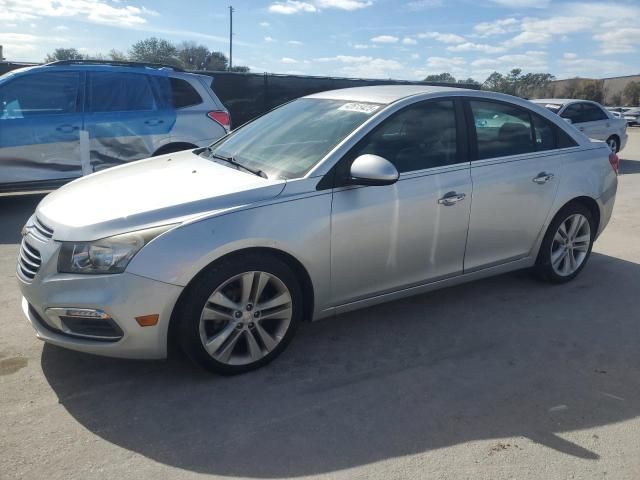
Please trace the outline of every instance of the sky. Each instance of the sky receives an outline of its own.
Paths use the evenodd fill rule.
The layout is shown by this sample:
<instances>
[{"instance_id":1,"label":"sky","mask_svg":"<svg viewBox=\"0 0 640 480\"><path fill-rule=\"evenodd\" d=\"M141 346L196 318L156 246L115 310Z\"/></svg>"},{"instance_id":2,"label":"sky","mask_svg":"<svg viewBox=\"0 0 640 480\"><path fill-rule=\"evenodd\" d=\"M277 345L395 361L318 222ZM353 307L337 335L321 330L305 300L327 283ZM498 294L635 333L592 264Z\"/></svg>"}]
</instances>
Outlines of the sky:
<instances>
[{"instance_id":1,"label":"sky","mask_svg":"<svg viewBox=\"0 0 640 480\"><path fill-rule=\"evenodd\" d=\"M174 42L195 41L228 55L229 31L228 6L234 6L234 65L247 65L255 72L266 72L370 78L421 79L430 74L449 72L457 78L473 78L481 82L494 71L504 73L515 67L527 72L550 72L558 78L581 77L596 78L640 73L640 0L593 1L545 0L165 0L0 0L0 40L6 59L18 61L42 61L47 53L58 47L74 47L87 54L106 53L113 48L126 52L132 43L154 35Z\"/></svg>"}]
</instances>

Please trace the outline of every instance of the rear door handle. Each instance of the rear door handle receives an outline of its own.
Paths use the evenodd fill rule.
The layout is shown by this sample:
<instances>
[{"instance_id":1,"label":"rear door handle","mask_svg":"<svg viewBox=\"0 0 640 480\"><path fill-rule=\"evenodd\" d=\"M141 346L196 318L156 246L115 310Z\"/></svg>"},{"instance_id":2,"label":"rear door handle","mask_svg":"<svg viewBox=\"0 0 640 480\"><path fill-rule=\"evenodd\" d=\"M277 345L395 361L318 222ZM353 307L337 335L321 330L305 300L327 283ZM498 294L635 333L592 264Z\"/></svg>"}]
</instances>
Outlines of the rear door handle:
<instances>
[{"instance_id":1,"label":"rear door handle","mask_svg":"<svg viewBox=\"0 0 640 480\"><path fill-rule=\"evenodd\" d=\"M146 125L153 126L159 125L165 122L161 119L149 119L144 122Z\"/></svg>"},{"instance_id":2,"label":"rear door handle","mask_svg":"<svg viewBox=\"0 0 640 480\"><path fill-rule=\"evenodd\" d=\"M463 193L459 193L452 191L445 194L442 198L438 199L437 204L447 206L452 206L463 200L467 195Z\"/></svg>"},{"instance_id":3,"label":"rear door handle","mask_svg":"<svg viewBox=\"0 0 640 480\"><path fill-rule=\"evenodd\" d=\"M537 176L532 179L533 182L539 184L544 184L546 183L554 177L554 174L552 173L540 172Z\"/></svg>"},{"instance_id":4,"label":"rear door handle","mask_svg":"<svg viewBox=\"0 0 640 480\"><path fill-rule=\"evenodd\" d=\"M69 124L64 124L56 127L56 131L58 131L62 133L73 133L73 132L78 130L79 128L80 127Z\"/></svg>"}]
</instances>

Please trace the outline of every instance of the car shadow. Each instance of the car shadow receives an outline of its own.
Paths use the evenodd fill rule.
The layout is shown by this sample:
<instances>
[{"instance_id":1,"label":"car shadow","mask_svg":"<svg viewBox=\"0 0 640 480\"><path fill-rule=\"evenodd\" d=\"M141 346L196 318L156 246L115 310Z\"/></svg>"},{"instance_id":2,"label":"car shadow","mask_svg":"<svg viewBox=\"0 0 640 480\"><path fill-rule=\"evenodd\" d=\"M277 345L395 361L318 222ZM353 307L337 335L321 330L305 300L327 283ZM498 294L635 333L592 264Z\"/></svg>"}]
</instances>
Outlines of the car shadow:
<instances>
[{"instance_id":1,"label":"car shadow","mask_svg":"<svg viewBox=\"0 0 640 480\"><path fill-rule=\"evenodd\" d=\"M619 172L621 175L630 174L635 174L640 173L640 161L634 160L630 160L622 158L620 161Z\"/></svg>"},{"instance_id":2,"label":"car shadow","mask_svg":"<svg viewBox=\"0 0 640 480\"><path fill-rule=\"evenodd\" d=\"M640 265L594 252L587 269L573 282L556 287L535 281L525 272L518 272L402 300L303 326L285 354L267 367L245 375L227 378L208 375L179 357L166 362L137 362L88 356L46 345L40 361L44 374L66 410L83 426L107 441L161 463L196 472L262 478L316 475L477 440L522 437L521 448L531 441L579 459L598 460L599 452L592 444L580 445L563 438L563 433L623 421L640 415L640 351L638 344L637 286L640 282Z\"/></svg>"},{"instance_id":3,"label":"car shadow","mask_svg":"<svg viewBox=\"0 0 640 480\"><path fill-rule=\"evenodd\" d=\"M2 227L0 230L0 244L19 244L21 240L21 230L28 218L35 210L38 204L44 196L43 194L27 194L23 195L17 195L13 196L5 195L0 196L0 212L2 212Z\"/></svg>"}]
</instances>

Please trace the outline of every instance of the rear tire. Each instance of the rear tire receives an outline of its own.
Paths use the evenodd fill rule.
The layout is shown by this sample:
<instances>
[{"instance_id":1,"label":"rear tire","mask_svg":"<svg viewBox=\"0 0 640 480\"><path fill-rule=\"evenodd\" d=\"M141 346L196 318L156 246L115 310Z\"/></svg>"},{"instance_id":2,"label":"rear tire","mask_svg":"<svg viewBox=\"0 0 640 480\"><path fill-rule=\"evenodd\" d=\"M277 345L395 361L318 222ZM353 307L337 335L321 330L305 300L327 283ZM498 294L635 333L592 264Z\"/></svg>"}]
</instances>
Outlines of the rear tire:
<instances>
[{"instance_id":1,"label":"rear tire","mask_svg":"<svg viewBox=\"0 0 640 480\"><path fill-rule=\"evenodd\" d=\"M286 263L274 257L251 253L239 254L212 265L197 277L186 293L179 321L179 333L180 343L184 351L196 364L214 373L225 375L241 374L262 367L277 357L286 347L291 340L303 314L303 297L300 285L294 273Z\"/></svg>"},{"instance_id":2,"label":"rear tire","mask_svg":"<svg viewBox=\"0 0 640 480\"><path fill-rule=\"evenodd\" d=\"M582 270L586 264L591 252L596 232L596 225L590 210L580 203L571 203L558 212L549 226L541 245L534 271L539 278L550 283L561 284L573 280Z\"/></svg>"},{"instance_id":3,"label":"rear tire","mask_svg":"<svg viewBox=\"0 0 640 480\"><path fill-rule=\"evenodd\" d=\"M617 136L613 135L608 138L606 142L609 146L611 149L613 153L618 153L620 148L620 142Z\"/></svg>"}]
</instances>

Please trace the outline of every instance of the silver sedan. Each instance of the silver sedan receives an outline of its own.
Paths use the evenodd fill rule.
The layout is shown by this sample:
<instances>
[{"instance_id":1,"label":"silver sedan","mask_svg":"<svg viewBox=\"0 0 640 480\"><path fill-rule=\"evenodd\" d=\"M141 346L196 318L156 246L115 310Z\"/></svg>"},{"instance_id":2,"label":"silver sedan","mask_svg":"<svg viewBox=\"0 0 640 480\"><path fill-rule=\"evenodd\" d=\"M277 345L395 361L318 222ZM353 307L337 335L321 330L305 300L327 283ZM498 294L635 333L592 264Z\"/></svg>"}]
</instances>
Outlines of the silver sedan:
<instances>
[{"instance_id":1,"label":"silver sedan","mask_svg":"<svg viewBox=\"0 0 640 480\"><path fill-rule=\"evenodd\" d=\"M73 182L44 198L26 225L17 268L25 314L42 340L67 348L95 354L133 358L164 358L169 342L178 342L191 358L206 369L223 374L240 373L264 365L283 351L300 323L508 271L532 267L541 279L558 284L572 280L586 265L593 243L610 219L616 193L618 158L604 142L592 141L545 108L517 98L489 92L420 86L377 86L324 92L293 101L239 128L208 148L166 155L99 172Z\"/></svg>"}]
</instances>

